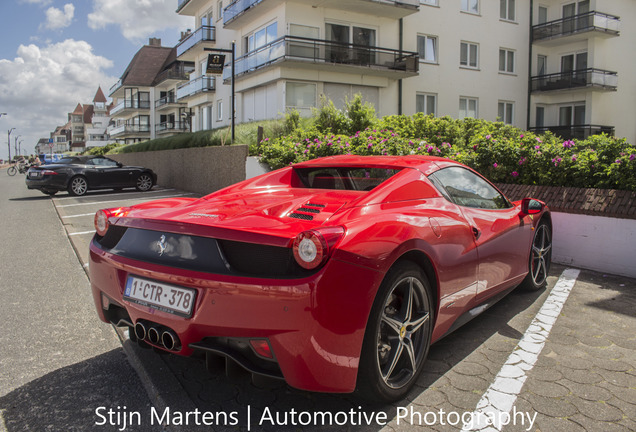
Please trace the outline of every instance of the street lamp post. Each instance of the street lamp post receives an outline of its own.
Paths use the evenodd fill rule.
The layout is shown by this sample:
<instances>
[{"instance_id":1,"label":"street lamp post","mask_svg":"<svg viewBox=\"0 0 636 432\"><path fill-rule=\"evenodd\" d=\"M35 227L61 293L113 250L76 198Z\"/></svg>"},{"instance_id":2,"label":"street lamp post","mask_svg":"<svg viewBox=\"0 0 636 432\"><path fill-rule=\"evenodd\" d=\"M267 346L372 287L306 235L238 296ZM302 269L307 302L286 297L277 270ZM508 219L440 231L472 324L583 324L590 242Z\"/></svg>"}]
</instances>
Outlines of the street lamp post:
<instances>
[{"instance_id":1,"label":"street lamp post","mask_svg":"<svg viewBox=\"0 0 636 432\"><path fill-rule=\"evenodd\" d=\"M19 136L14 137L14 147L15 155L18 155L18 147L17 142L19 137L20 139L21 135L17 135Z\"/></svg>"},{"instance_id":2,"label":"street lamp post","mask_svg":"<svg viewBox=\"0 0 636 432\"><path fill-rule=\"evenodd\" d=\"M15 128L12 128L8 130L8 138L7 142L8 146L8 160L11 161L11 156L10 149L11 151L10 144L10 135L13 130L15 130Z\"/></svg>"},{"instance_id":3,"label":"street lamp post","mask_svg":"<svg viewBox=\"0 0 636 432\"><path fill-rule=\"evenodd\" d=\"M18 143L18 154L21 155L21 143L25 140L20 140Z\"/></svg>"}]
</instances>

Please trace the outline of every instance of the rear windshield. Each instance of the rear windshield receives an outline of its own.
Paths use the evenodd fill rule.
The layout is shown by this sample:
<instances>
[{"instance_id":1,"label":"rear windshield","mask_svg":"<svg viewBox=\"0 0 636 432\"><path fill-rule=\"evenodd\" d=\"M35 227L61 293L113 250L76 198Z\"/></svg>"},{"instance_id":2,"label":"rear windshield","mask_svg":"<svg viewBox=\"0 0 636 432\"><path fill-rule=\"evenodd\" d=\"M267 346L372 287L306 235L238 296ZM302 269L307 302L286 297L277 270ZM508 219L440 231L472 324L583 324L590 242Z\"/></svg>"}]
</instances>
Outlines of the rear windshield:
<instances>
[{"instance_id":1,"label":"rear windshield","mask_svg":"<svg viewBox=\"0 0 636 432\"><path fill-rule=\"evenodd\" d=\"M309 188L324 189L347 190L369 191L396 174L400 171L400 169L388 168L334 167L311 167L307 168L294 168L304 187Z\"/></svg>"}]
</instances>

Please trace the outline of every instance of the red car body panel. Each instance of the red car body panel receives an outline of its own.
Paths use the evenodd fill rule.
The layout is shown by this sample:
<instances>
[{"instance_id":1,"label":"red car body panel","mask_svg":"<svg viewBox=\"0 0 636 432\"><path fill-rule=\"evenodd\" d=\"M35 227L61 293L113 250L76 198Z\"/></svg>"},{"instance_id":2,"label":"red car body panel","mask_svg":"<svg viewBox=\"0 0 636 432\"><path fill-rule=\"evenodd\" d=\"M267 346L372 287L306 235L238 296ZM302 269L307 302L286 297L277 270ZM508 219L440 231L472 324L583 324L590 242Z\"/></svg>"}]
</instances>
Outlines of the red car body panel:
<instances>
[{"instance_id":1,"label":"red car body panel","mask_svg":"<svg viewBox=\"0 0 636 432\"><path fill-rule=\"evenodd\" d=\"M533 231L542 215L520 215L520 202L505 210L485 210L461 207L445 199L426 177L442 167L460 165L442 158L420 157L350 157L322 158L272 172L234 185L199 199L170 199L141 204L125 210L124 216L109 218L110 225L286 248L291 248L294 238L301 232L328 226L342 226L346 230L323 267L307 276L276 278L202 272L167 266L124 257L100 247L95 238L90 247L90 278L96 307L101 320L108 322L103 295L112 304L124 309L131 323L146 320L170 327L179 337L183 346L176 354L189 355L194 351L188 346L207 337L264 338L268 340L283 377L293 387L315 391L350 392L355 389L363 338L372 305L384 276L397 261L405 257L430 263L436 308L433 342L445 335L460 316L490 297L517 284L526 276ZM301 167L393 167L402 170L370 191L313 189L302 186L294 170ZM184 318L124 300L123 295L128 274L197 290L192 317ZM300 220L287 216L309 202L323 205L313 220Z\"/></svg>"}]
</instances>

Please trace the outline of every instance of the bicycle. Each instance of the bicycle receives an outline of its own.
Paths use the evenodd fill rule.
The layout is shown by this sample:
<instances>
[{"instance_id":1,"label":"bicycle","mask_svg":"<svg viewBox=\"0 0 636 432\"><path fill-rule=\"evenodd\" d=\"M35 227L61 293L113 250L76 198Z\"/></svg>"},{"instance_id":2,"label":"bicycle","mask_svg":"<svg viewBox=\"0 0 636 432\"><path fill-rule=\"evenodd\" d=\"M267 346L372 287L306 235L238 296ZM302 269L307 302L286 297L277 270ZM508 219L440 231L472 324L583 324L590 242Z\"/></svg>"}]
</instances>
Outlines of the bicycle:
<instances>
[{"instance_id":1,"label":"bicycle","mask_svg":"<svg viewBox=\"0 0 636 432\"><path fill-rule=\"evenodd\" d=\"M16 163L18 162L13 162L9 168L7 169L7 173L9 176L13 176L18 172L22 174L26 173L27 172L29 168L29 164L22 162Z\"/></svg>"}]
</instances>

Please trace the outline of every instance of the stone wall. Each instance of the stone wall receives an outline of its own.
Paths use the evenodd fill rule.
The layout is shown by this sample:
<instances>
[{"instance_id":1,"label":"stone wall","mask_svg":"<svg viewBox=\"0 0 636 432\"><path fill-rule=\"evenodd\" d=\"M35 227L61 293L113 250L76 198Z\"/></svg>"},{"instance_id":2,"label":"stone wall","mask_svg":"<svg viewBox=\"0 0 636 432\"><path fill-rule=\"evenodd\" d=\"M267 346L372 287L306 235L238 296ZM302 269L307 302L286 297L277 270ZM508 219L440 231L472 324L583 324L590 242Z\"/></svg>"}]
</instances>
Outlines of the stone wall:
<instances>
[{"instance_id":1,"label":"stone wall","mask_svg":"<svg viewBox=\"0 0 636 432\"><path fill-rule=\"evenodd\" d=\"M127 165L149 167L156 173L158 178L157 182L160 186L179 189L204 195L246 179L246 160L248 153L248 145L232 145L157 151L109 155L109 157Z\"/></svg>"}]
</instances>

